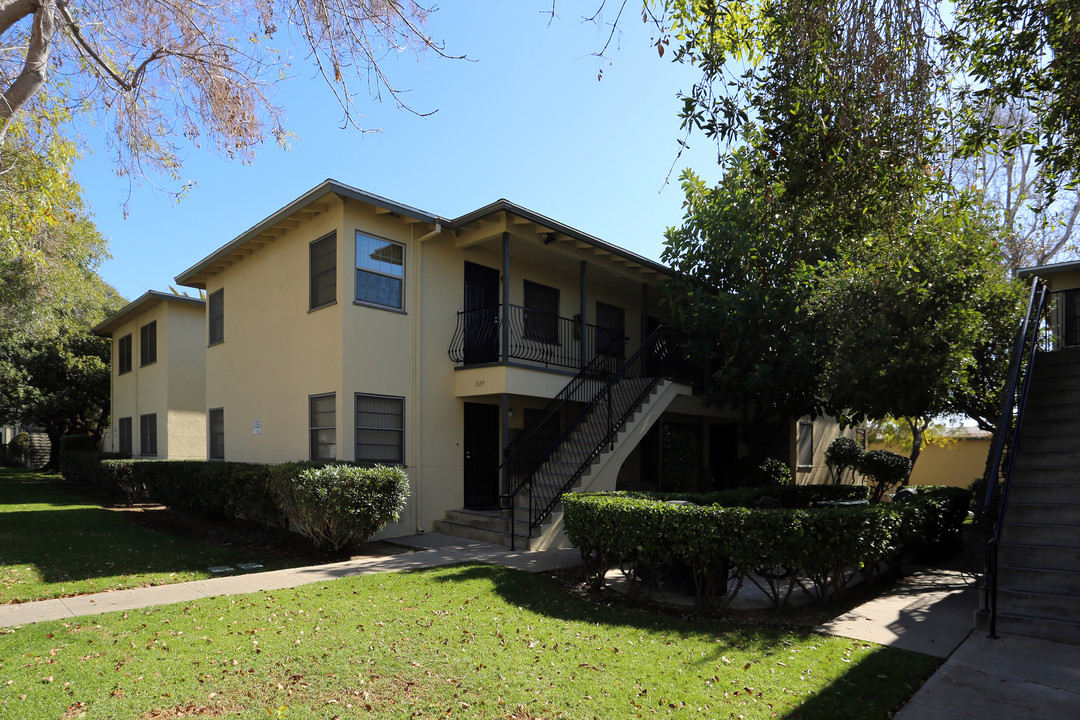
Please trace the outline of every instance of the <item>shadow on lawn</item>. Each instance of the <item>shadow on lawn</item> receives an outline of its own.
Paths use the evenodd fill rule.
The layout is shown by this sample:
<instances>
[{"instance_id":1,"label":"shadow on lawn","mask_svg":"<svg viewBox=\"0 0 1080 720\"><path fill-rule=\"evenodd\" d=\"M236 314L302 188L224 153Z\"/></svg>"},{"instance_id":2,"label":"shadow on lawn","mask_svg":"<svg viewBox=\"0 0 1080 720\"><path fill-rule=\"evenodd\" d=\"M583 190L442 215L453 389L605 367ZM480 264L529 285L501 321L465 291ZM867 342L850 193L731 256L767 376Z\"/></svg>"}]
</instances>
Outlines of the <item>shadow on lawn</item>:
<instances>
[{"instance_id":1,"label":"shadow on lawn","mask_svg":"<svg viewBox=\"0 0 1080 720\"><path fill-rule=\"evenodd\" d=\"M674 643L684 640L705 638L713 649L694 661L693 665L707 676L724 661L724 652L754 653L766 665L789 655L784 641L810 641L816 634L808 628L772 625L751 625L727 618L711 619L674 617L625 608L599 606L583 598L572 596L545 578L503 567L480 565L433 568L432 580L443 583L473 580L491 582L494 592L507 603L550 618L654 633L660 631ZM940 664L940 659L908 651L877 646L861 641L843 639L845 643L872 649L860 651L857 662L844 663L846 671L822 690L800 701L797 707L779 716L789 720L863 720L867 718L885 719L908 699ZM759 693L757 702L772 702L779 705L802 689L796 686L787 689L770 682L767 686L759 683L751 697ZM733 665L728 672L737 676L747 668Z\"/></svg>"},{"instance_id":2,"label":"shadow on lawn","mask_svg":"<svg viewBox=\"0 0 1080 720\"><path fill-rule=\"evenodd\" d=\"M209 565L234 562L235 551L170 536L141 526L119 513L90 505L83 499L47 478L13 479L8 475L0 484L0 565L34 565L46 583L135 574L203 571ZM16 511L12 506L40 506Z\"/></svg>"}]
</instances>

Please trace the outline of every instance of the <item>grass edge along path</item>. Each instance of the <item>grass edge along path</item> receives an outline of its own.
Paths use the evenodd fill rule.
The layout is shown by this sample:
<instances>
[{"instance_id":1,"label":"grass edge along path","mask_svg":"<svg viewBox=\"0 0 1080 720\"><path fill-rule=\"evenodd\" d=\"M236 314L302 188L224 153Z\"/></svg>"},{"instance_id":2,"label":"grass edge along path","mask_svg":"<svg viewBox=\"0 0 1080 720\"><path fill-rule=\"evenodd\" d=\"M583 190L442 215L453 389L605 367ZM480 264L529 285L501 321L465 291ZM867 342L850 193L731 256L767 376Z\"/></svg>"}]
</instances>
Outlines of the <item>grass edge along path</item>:
<instances>
[{"instance_id":1,"label":"grass edge along path","mask_svg":"<svg viewBox=\"0 0 1080 720\"><path fill-rule=\"evenodd\" d=\"M316 718L380 717L507 719L676 717L695 718L885 719L941 664L938 659L860 641L774 626L740 626L727 621L684 620L624 609L598 607L565 592L548 578L497 566L467 564L425 570L357 577L278 591L219 598L0 631L0 716L14 720L68 717L142 719L197 716Z\"/></svg>"},{"instance_id":2,"label":"grass edge along path","mask_svg":"<svg viewBox=\"0 0 1080 720\"><path fill-rule=\"evenodd\" d=\"M95 505L56 475L0 468L0 605L122 589L176 583L209 578L207 567L253 561L263 563L268 570L289 565L270 558L252 557L250 552L170 535L140 525L124 514Z\"/></svg>"}]
</instances>

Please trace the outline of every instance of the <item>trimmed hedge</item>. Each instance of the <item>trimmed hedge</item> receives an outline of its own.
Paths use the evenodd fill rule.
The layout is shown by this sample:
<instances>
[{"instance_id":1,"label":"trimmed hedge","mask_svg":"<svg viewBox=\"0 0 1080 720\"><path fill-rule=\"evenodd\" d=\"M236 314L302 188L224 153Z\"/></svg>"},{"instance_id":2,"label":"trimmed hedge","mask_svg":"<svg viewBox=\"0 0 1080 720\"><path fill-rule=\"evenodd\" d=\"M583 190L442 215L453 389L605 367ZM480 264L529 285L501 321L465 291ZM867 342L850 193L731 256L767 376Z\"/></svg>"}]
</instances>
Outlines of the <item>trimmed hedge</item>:
<instances>
[{"instance_id":1,"label":"trimmed hedge","mask_svg":"<svg viewBox=\"0 0 1080 720\"><path fill-rule=\"evenodd\" d=\"M949 508L961 500L949 489L935 490L898 503L837 508L756 509L735 505L690 505L661 502L642 493L572 493L563 497L566 535L580 548L587 578L595 586L601 586L607 569L618 565L628 567L633 580L659 582L665 570L681 563L689 567L693 576L699 606L726 609L747 580L756 584L781 608L797 587L821 601L839 595L855 576L873 577L884 560L894 561L909 542L936 538L960 524ZM838 486L797 486L836 490Z\"/></svg>"},{"instance_id":2,"label":"trimmed hedge","mask_svg":"<svg viewBox=\"0 0 1080 720\"><path fill-rule=\"evenodd\" d=\"M265 527L296 528L320 546L339 550L352 539L366 540L400 512L408 491L408 480L401 468L363 467L305 462L266 465L254 463L132 459L98 453L68 453L61 469L66 479L102 488L129 501L148 500L176 509L216 518L243 518ZM305 472L319 476L313 481ZM298 495L294 487L304 488Z\"/></svg>"},{"instance_id":3,"label":"trimmed hedge","mask_svg":"<svg viewBox=\"0 0 1080 720\"><path fill-rule=\"evenodd\" d=\"M869 488L864 486L802 485L780 484L729 489L705 493L667 493L624 491L607 494L611 496L631 497L664 501L682 500L699 505L719 505L725 507L754 507L757 500L767 497L777 500L783 508L808 508L820 501L839 501L864 500L868 498Z\"/></svg>"}]
</instances>

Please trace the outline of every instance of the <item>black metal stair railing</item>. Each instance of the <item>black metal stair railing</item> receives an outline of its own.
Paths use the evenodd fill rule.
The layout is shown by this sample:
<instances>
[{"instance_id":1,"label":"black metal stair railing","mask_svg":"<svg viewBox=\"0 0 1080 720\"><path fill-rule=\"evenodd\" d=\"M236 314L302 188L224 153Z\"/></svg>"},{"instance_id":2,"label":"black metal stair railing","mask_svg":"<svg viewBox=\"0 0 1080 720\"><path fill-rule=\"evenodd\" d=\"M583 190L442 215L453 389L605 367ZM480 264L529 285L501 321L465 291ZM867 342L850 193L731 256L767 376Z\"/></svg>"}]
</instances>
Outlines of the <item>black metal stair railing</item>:
<instances>
[{"instance_id":1,"label":"black metal stair railing","mask_svg":"<svg viewBox=\"0 0 1080 720\"><path fill-rule=\"evenodd\" d=\"M611 447L621 427L659 383L668 348L663 328L658 328L625 363L614 356L614 348L608 347L551 402L540 420L525 430L516 442L507 448L505 460L500 468L509 467L514 489L504 497L510 502L511 548L516 546L516 524L517 498L523 495L528 498L528 531L530 536L550 514L561 498L584 474L592 463L607 447ZM553 443L551 439L554 427L560 428ZM564 412L569 421L562 427Z\"/></svg>"},{"instance_id":2,"label":"black metal stair railing","mask_svg":"<svg viewBox=\"0 0 1080 720\"><path fill-rule=\"evenodd\" d=\"M1017 332L999 413L999 420L988 459L986 473L986 492L981 504L978 525L985 528L987 533L984 593L984 610L989 616L989 636L996 638L998 570L998 554L1015 463L1019 449L1020 432L1023 424L1027 397L1035 359L1040 343L1040 336L1044 328L1043 313L1048 293L1046 287L1037 277L1033 277L1027 312Z\"/></svg>"}]
</instances>

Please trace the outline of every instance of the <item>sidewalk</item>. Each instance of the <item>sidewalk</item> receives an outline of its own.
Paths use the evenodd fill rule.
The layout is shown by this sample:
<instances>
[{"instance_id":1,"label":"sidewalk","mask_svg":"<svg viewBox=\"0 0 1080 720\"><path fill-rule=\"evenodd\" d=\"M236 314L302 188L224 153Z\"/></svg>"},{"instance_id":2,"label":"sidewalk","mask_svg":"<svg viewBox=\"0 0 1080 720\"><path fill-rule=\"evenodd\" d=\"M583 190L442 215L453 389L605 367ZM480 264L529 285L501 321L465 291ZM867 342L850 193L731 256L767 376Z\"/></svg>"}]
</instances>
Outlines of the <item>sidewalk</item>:
<instances>
[{"instance_id":1,"label":"sidewalk","mask_svg":"<svg viewBox=\"0 0 1080 720\"><path fill-rule=\"evenodd\" d=\"M376 573L426 568L465 562L484 562L535 572L580 565L580 554L576 549L535 552L512 552L500 546L433 533L393 539L392 543L415 550L387 556L366 556L336 563L215 578L168 585L113 591L63 598L0 606L0 627L12 626L134 609L156 605L186 602L212 596L230 595L295 587L315 582Z\"/></svg>"}]
</instances>

